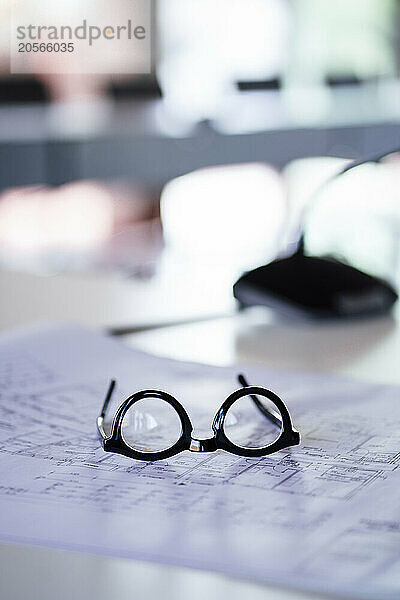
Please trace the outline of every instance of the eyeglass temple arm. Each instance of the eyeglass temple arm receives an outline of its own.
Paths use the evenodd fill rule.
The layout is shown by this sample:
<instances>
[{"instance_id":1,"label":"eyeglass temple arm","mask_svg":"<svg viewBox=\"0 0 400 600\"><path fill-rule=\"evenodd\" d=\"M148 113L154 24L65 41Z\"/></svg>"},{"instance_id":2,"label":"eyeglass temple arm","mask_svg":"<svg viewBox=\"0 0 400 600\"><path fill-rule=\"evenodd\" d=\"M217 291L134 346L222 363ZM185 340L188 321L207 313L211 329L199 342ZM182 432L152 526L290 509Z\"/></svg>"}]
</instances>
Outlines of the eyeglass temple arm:
<instances>
[{"instance_id":1,"label":"eyeglass temple arm","mask_svg":"<svg viewBox=\"0 0 400 600\"><path fill-rule=\"evenodd\" d=\"M114 379L112 379L109 386L101 411L97 419L97 424L98 430L101 436L105 440L107 437L104 428L103 423L104 425L104 419L113 393L115 388L116 382Z\"/></svg>"},{"instance_id":2,"label":"eyeglass temple arm","mask_svg":"<svg viewBox=\"0 0 400 600\"><path fill-rule=\"evenodd\" d=\"M282 420L278 412L273 409L267 409L259 399L256 395L250 394L250 397L253 401L255 405L264 416L271 422L278 427L282 427ZM250 387L248 382L243 374L238 374L238 381L242 387Z\"/></svg>"}]
</instances>

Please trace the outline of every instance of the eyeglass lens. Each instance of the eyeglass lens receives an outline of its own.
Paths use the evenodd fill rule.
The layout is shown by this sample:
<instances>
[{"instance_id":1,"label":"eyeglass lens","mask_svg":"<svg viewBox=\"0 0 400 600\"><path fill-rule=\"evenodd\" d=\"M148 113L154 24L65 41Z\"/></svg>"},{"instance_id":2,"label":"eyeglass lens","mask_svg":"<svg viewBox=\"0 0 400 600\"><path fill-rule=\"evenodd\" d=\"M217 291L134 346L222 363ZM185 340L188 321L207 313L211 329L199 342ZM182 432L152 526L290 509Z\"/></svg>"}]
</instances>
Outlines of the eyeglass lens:
<instances>
[{"instance_id":1,"label":"eyeglass lens","mask_svg":"<svg viewBox=\"0 0 400 600\"><path fill-rule=\"evenodd\" d=\"M135 450L142 452L157 452L168 449L178 441L182 432L181 422L178 414L173 407L162 399L154 398L145 398L134 403L129 409L125 415L122 422L122 436L126 444Z\"/></svg>"},{"instance_id":2,"label":"eyeglass lens","mask_svg":"<svg viewBox=\"0 0 400 600\"><path fill-rule=\"evenodd\" d=\"M250 396L245 396L238 399L229 409L226 416L224 426L224 431L227 438L234 444L241 447L250 448L262 448L271 444L277 440L281 433L281 429L269 421L265 417L256 406ZM276 413L277 409L275 405L266 398L259 396L258 399L266 409Z\"/></svg>"}]
</instances>

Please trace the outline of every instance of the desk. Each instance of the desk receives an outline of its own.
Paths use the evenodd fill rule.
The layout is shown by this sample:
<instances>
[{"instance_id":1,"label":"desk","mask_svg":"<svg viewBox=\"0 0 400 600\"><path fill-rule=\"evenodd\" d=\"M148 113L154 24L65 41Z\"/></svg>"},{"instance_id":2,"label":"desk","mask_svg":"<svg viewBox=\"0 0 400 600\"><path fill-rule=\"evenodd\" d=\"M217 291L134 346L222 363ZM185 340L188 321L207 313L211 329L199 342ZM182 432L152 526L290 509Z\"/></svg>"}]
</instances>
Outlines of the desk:
<instances>
[{"instance_id":1,"label":"desk","mask_svg":"<svg viewBox=\"0 0 400 600\"><path fill-rule=\"evenodd\" d=\"M141 329L180 322L200 320L233 313L234 305L229 289L221 289L217 281L206 279L206 283L212 288L212 294L205 294L204 289L206 274L193 274L190 287L187 284L188 270L162 271L149 280L129 279L120 275L108 273L42 276L26 273L4 271L0 269L0 330L18 327L34 321L71 321L87 326L104 330L130 328ZM175 282L171 286L171 278Z\"/></svg>"},{"instance_id":2,"label":"desk","mask_svg":"<svg viewBox=\"0 0 400 600\"><path fill-rule=\"evenodd\" d=\"M374 320L343 323L305 323L281 321L273 313L255 311L202 323L189 324L138 333L124 338L124 342L136 348L171 357L224 365L237 361L279 368L291 368L343 374L371 381L400 383L398 364L400 355L400 340L399 311L398 307L395 315ZM106 600L145 599L179 600L190 596L190 600L217 600L228 597L232 600L304 600L311 595L280 588L255 584L205 572L147 564L136 561L113 559L63 551L4 544L0 544L0 581L7 581L8 594L1 600L81 600ZM81 323L87 316L89 324L94 322L85 313L77 310L76 317ZM30 297L28 279L25 283L25 297ZM33 315L35 307L31 304L29 315ZM318 600L322 600L323 596L313 596Z\"/></svg>"}]
</instances>

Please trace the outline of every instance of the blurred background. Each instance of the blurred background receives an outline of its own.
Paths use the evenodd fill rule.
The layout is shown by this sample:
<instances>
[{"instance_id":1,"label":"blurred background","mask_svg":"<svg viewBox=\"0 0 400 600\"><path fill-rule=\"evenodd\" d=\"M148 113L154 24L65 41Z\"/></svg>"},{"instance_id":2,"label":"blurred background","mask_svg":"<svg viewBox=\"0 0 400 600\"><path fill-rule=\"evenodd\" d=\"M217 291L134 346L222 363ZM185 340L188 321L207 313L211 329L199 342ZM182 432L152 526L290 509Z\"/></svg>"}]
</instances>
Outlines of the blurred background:
<instances>
[{"instance_id":1,"label":"blurred background","mask_svg":"<svg viewBox=\"0 0 400 600\"><path fill-rule=\"evenodd\" d=\"M231 285L242 272L290 251L296 240L304 209L316 189L348 160L400 146L400 0L230 0L152 0L152 74L134 76L10 75L7 49L9 0L0 0L0 257L2 298L0 326L19 324L38 317L77 317L86 323L119 328L149 326L227 314L235 310ZM334 252L367 271L397 282L400 233L400 163L394 158L382 165L366 165L325 188L307 217L307 248L312 252ZM90 10L101 10L101 4L88 3Z\"/></svg>"}]
</instances>

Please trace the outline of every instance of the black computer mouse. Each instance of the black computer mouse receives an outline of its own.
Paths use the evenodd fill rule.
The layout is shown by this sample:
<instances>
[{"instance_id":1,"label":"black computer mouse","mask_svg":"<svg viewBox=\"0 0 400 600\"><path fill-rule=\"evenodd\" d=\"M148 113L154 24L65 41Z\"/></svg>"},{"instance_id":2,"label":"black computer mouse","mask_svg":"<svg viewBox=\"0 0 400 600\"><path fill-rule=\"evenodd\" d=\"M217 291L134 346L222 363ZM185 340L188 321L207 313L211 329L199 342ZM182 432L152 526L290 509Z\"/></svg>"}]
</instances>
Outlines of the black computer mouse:
<instances>
[{"instance_id":1,"label":"black computer mouse","mask_svg":"<svg viewBox=\"0 0 400 600\"><path fill-rule=\"evenodd\" d=\"M356 317L388 312L398 298L396 291L386 282L363 272L333 258L326 257L306 256L302 252L298 252L288 258L279 259L243 274L234 285L233 292L241 307L263 305L279 309L287 313L300 313L317 317Z\"/></svg>"}]
</instances>

